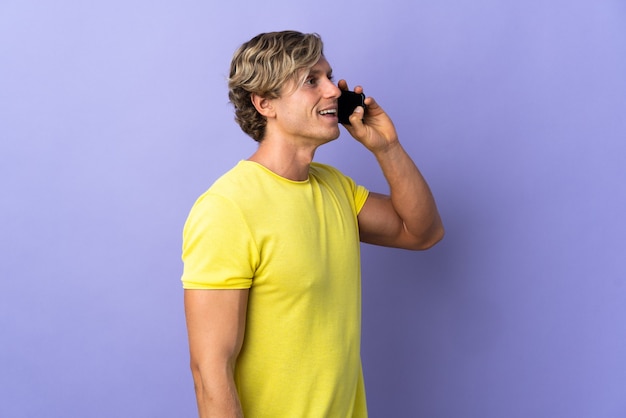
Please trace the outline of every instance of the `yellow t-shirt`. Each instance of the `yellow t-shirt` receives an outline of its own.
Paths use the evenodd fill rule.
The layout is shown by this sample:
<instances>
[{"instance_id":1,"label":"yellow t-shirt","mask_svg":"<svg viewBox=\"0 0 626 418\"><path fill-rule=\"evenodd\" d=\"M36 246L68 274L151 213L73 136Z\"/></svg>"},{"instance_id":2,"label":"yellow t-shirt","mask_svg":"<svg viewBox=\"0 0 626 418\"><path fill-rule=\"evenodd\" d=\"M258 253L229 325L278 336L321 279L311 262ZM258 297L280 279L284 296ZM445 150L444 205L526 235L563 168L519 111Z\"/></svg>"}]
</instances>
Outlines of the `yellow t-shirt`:
<instances>
[{"instance_id":1,"label":"yellow t-shirt","mask_svg":"<svg viewBox=\"0 0 626 418\"><path fill-rule=\"evenodd\" d=\"M235 368L235 378L245 417L288 417L367 417L360 355L361 311L360 254L357 215L368 196L368 191L330 166L312 162L308 180L300 182L288 180L253 162L243 161L219 179L196 201L185 224L183 240L183 286L187 289L233 289L250 288L244 343Z\"/></svg>"}]
</instances>

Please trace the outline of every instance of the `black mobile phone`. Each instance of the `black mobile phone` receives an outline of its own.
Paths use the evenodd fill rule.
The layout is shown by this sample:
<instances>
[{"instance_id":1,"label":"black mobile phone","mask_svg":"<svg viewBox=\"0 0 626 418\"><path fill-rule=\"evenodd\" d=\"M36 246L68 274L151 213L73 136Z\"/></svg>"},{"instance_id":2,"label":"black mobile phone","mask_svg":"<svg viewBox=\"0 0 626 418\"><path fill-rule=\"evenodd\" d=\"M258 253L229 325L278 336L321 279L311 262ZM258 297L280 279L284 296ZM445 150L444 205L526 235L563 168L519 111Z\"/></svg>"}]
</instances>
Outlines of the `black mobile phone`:
<instances>
[{"instance_id":1,"label":"black mobile phone","mask_svg":"<svg viewBox=\"0 0 626 418\"><path fill-rule=\"evenodd\" d=\"M345 125L350 125L349 117L354 111L357 106L362 106L365 111L366 107L364 101L366 96L362 93L358 94L352 91L346 91L342 91L342 93L338 100L338 116L339 122Z\"/></svg>"}]
</instances>

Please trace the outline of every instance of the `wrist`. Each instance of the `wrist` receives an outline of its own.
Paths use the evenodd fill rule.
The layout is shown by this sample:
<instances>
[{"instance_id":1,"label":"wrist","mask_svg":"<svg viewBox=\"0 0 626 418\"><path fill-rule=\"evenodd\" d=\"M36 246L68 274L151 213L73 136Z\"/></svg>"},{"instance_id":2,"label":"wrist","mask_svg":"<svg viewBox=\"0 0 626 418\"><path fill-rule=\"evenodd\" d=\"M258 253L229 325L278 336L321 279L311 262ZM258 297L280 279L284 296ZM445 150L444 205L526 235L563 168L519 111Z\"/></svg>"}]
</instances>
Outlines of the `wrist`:
<instances>
[{"instance_id":1,"label":"wrist","mask_svg":"<svg viewBox=\"0 0 626 418\"><path fill-rule=\"evenodd\" d=\"M398 152L404 152L404 151L397 137L388 141L383 145L370 150L377 158L384 158L385 156L392 155Z\"/></svg>"}]
</instances>

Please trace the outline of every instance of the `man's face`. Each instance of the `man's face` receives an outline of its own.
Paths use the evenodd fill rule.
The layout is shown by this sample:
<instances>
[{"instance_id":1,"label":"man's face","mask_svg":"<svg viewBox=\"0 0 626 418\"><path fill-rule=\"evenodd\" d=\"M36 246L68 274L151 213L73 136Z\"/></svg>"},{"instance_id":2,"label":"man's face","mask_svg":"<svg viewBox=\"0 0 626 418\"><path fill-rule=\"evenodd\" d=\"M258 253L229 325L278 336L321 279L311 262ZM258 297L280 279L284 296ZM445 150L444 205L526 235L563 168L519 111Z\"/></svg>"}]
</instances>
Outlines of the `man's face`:
<instances>
[{"instance_id":1,"label":"man's face","mask_svg":"<svg viewBox=\"0 0 626 418\"><path fill-rule=\"evenodd\" d=\"M282 138L289 141L296 141L301 144L317 146L335 139L340 135L337 114L337 100L341 93L339 89L332 81L332 70L325 58L321 57L315 66L309 72L303 84L299 80L290 82L283 87L280 98L271 100L275 111L275 119L268 120L268 133Z\"/></svg>"}]
</instances>

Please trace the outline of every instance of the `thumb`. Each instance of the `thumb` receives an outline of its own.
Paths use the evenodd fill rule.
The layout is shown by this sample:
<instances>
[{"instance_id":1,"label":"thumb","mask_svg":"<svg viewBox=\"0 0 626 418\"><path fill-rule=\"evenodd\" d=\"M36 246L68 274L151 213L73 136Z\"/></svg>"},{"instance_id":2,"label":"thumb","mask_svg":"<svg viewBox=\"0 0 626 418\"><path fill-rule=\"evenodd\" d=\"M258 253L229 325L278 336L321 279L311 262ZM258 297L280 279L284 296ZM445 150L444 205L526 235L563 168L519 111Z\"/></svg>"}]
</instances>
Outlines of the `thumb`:
<instances>
[{"instance_id":1,"label":"thumb","mask_svg":"<svg viewBox=\"0 0 626 418\"><path fill-rule=\"evenodd\" d=\"M364 124L364 108L361 106L357 106L350 117L349 118L351 124L356 127L358 126L362 127Z\"/></svg>"},{"instance_id":2,"label":"thumb","mask_svg":"<svg viewBox=\"0 0 626 418\"><path fill-rule=\"evenodd\" d=\"M355 139L360 140L366 136L367 132L366 127L364 123L364 115L365 109L361 106L357 106L349 118L350 122L350 126L346 126L350 133Z\"/></svg>"}]
</instances>

